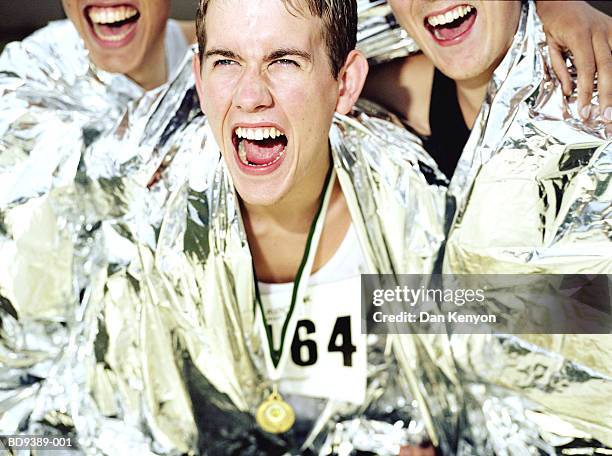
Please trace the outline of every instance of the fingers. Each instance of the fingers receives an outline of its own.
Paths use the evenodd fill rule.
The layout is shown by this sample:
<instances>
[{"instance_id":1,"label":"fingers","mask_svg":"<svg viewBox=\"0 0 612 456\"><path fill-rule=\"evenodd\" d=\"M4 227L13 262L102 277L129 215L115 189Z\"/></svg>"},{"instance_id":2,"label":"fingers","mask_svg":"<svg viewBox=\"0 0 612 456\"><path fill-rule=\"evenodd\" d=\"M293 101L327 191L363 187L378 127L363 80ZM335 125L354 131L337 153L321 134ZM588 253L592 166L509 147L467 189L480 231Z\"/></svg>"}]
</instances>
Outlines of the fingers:
<instances>
[{"instance_id":1,"label":"fingers","mask_svg":"<svg viewBox=\"0 0 612 456\"><path fill-rule=\"evenodd\" d=\"M608 40L607 34L602 32L593 33L593 46L596 63L598 78L598 87L600 114L604 122L608 123L612 122L612 55Z\"/></svg>"},{"instance_id":2,"label":"fingers","mask_svg":"<svg viewBox=\"0 0 612 456\"><path fill-rule=\"evenodd\" d=\"M589 31L584 34L589 35L587 41L586 36L580 38L578 47L570 49L574 55L576 68L578 75L578 104L581 117L586 120L591 116L591 101L594 85L594 80L596 69L596 65L595 58L592 46L592 42Z\"/></svg>"},{"instance_id":3,"label":"fingers","mask_svg":"<svg viewBox=\"0 0 612 456\"><path fill-rule=\"evenodd\" d=\"M550 53L553 69L558 78L561 83L563 93L567 96L571 95L573 88L573 83L567 66L563 57L562 52L560 48L556 46L550 46Z\"/></svg>"}]
</instances>

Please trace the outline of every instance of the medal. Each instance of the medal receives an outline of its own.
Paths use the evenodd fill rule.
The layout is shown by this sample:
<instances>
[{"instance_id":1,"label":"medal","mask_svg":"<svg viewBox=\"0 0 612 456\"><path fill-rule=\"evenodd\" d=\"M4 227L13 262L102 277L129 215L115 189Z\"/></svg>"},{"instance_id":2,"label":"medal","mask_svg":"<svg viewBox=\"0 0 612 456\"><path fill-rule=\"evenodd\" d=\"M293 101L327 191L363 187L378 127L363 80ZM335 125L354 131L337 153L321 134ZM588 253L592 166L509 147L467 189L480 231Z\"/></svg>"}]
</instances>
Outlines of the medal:
<instances>
[{"instance_id":1,"label":"medal","mask_svg":"<svg viewBox=\"0 0 612 456\"><path fill-rule=\"evenodd\" d=\"M278 392L276 386L268 398L267 397L258 408L256 414L256 420L259 425L264 431L275 434L280 434L288 431L293 425L295 421L295 413L291 406L283 400L282 396Z\"/></svg>"},{"instance_id":2,"label":"medal","mask_svg":"<svg viewBox=\"0 0 612 456\"><path fill-rule=\"evenodd\" d=\"M258 407L256 413L256 420L261 429L268 433L279 434L284 433L291 429L296 419L294 410L282 397L278 390L278 386L284 366L287 360L287 352L284 348L287 334L293 334L296 325L295 306L302 302L314 261L317 248L323 229L326 211L330 200L335 177L335 172L332 167L327 175L319 209L315 215L307 240L303 257L294 282L291 303L282 330L280 347L276 350L272 342L271 326L267 324L265 314L261 302L257 281L255 278L255 291L256 299L255 308L259 311L260 319L258 319L262 336L266 338L268 343L263 345L268 373L268 377L273 381L273 391Z\"/></svg>"}]
</instances>

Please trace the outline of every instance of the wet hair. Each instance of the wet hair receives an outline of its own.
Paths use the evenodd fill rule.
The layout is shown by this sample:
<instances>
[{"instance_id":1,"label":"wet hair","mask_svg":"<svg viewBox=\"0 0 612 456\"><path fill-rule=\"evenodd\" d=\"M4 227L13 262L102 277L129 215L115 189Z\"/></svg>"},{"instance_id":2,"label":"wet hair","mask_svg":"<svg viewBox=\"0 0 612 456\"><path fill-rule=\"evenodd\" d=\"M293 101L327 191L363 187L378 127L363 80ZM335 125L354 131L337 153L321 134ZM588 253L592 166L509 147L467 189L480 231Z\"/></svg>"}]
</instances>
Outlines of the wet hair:
<instances>
[{"instance_id":1,"label":"wet hair","mask_svg":"<svg viewBox=\"0 0 612 456\"><path fill-rule=\"evenodd\" d=\"M336 78L344 64L348 55L356 47L357 31L357 0L278 0L283 2L288 11L302 12L305 5L312 16L322 18L322 31L324 40L328 49L328 54L333 77ZM200 59L203 59L206 41L205 18L209 4L212 0L200 0L196 18L196 28L199 47Z\"/></svg>"}]
</instances>

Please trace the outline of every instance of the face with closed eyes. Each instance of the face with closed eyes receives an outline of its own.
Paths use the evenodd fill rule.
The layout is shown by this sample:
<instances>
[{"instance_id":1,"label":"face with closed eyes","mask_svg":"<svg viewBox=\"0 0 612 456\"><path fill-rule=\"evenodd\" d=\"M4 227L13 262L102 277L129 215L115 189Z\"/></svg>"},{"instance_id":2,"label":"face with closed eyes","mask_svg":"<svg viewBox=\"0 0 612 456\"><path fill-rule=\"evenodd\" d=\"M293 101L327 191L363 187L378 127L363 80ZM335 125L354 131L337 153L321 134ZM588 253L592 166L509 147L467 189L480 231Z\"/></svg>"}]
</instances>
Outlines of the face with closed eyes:
<instances>
[{"instance_id":1,"label":"face with closed eyes","mask_svg":"<svg viewBox=\"0 0 612 456\"><path fill-rule=\"evenodd\" d=\"M347 113L357 97L346 94L343 69L337 79L332 74L329 57L322 32L322 21L301 4L291 12L282 0L213 0L208 7L205 18L206 40L202 61L195 61L196 82L203 110L207 116L239 195L247 204L269 206L280 201L292 192L299 192L301 185L326 173L329 165L328 137L334 111Z\"/></svg>"},{"instance_id":2,"label":"face with closed eyes","mask_svg":"<svg viewBox=\"0 0 612 456\"><path fill-rule=\"evenodd\" d=\"M96 66L106 71L128 75L138 82L141 78L140 73L151 72L150 66L159 64L159 56L164 57L164 33L170 10L170 0L63 0L63 6L67 16L72 21L82 38L89 52L89 57Z\"/></svg>"},{"instance_id":3,"label":"face with closed eyes","mask_svg":"<svg viewBox=\"0 0 612 456\"><path fill-rule=\"evenodd\" d=\"M519 0L388 0L399 22L438 69L454 80L480 79L490 77L494 70L504 57L511 45L518 26L521 5Z\"/></svg>"}]
</instances>

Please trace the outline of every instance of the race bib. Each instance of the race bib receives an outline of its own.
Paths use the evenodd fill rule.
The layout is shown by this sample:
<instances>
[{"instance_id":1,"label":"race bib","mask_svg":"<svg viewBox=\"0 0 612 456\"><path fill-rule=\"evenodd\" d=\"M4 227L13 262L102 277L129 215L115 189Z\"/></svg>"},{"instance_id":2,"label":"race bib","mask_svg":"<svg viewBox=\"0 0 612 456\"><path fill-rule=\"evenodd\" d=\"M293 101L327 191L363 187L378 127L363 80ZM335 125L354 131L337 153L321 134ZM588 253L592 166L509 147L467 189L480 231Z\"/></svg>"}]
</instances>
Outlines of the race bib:
<instances>
[{"instance_id":1,"label":"race bib","mask_svg":"<svg viewBox=\"0 0 612 456\"><path fill-rule=\"evenodd\" d=\"M281 373L280 388L281 393L344 401L360 404L364 401L367 379L367 352L366 335L361 334L360 320L361 316L360 307L361 292L360 277L356 277L336 282L309 287L303 303L295 309L296 326L293 334L287 334L284 349L289 351L287 363ZM280 347L280 335L291 297L291 287L281 292L262 297L267 322L271 327L275 347Z\"/></svg>"}]
</instances>

